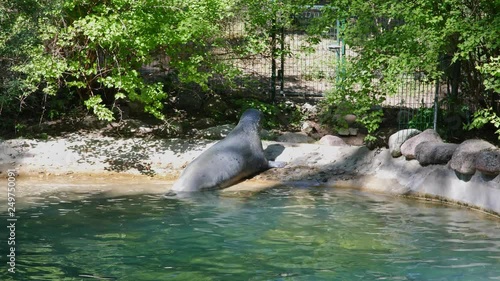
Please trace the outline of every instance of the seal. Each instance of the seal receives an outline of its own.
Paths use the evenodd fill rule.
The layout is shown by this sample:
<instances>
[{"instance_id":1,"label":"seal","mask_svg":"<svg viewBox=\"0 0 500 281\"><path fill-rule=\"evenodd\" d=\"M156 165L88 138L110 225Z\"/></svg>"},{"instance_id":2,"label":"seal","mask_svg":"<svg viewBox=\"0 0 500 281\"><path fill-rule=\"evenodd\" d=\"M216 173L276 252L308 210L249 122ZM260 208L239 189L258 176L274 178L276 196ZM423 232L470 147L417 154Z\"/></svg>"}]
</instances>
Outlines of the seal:
<instances>
[{"instance_id":1,"label":"seal","mask_svg":"<svg viewBox=\"0 0 500 281\"><path fill-rule=\"evenodd\" d=\"M248 109L242 115L237 125L226 137L209 148L196 158L185 168L180 177L174 184L169 193L195 192L196 191L226 188L248 177L273 167L283 167L283 163L268 161L265 156L260 137L261 126L263 115L259 110L253 109Z\"/></svg>"}]
</instances>

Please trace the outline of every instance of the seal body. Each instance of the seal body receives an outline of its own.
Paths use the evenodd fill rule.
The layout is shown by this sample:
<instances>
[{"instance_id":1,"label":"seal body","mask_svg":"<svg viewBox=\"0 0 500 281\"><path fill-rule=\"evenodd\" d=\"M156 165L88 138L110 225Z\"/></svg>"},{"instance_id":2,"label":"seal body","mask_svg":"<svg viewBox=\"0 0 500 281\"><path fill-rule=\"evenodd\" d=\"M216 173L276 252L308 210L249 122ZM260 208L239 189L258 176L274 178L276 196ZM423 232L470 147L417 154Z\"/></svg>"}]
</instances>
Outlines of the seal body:
<instances>
[{"instance_id":1,"label":"seal body","mask_svg":"<svg viewBox=\"0 0 500 281\"><path fill-rule=\"evenodd\" d=\"M232 185L245 178L269 168L269 164L265 156L260 137L261 123L263 116L261 112L255 109L249 109L244 112L235 128L222 140L218 142L205 151L190 163L185 169L178 180L174 184L171 191L176 193L181 192L191 192L203 190L224 188Z\"/></svg>"}]
</instances>

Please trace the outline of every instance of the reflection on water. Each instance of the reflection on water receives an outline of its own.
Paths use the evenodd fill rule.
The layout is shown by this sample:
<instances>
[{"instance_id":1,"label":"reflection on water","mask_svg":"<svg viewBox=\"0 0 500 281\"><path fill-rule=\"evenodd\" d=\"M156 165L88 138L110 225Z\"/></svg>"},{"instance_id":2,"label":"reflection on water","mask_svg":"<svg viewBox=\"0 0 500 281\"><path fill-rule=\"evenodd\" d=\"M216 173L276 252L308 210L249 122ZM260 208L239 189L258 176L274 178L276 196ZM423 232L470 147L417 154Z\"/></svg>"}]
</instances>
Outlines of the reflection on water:
<instances>
[{"instance_id":1,"label":"reflection on water","mask_svg":"<svg viewBox=\"0 0 500 281\"><path fill-rule=\"evenodd\" d=\"M76 202L61 201L51 198L20 211L17 231L17 272L14 277L1 270L0 280L500 280L500 221L465 209L419 202L346 190L281 188L272 190L249 198L222 197L215 193L201 193L194 197L180 201L155 195L141 195L110 198L86 198ZM0 250L5 268L6 243L2 242ZM6 215L2 214L1 220L6 221Z\"/></svg>"}]
</instances>

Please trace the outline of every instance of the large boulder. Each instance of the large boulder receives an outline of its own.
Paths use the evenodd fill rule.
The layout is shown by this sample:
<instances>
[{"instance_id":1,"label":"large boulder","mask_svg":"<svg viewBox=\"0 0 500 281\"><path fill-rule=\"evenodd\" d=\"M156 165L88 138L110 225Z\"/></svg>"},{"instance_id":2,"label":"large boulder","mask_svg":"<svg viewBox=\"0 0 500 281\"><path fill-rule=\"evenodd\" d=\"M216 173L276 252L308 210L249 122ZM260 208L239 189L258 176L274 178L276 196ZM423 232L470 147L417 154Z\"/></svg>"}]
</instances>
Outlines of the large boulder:
<instances>
[{"instance_id":1,"label":"large boulder","mask_svg":"<svg viewBox=\"0 0 500 281\"><path fill-rule=\"evenodd\" d=\"M330 135L324 135L318 142L318 144L322 145L335 146L348 146L342 138L336 136Z\"/></svg>"},{"instance_id":2,"label":"large boulder","mask_svg":"<svg viewBox=\"0 0 500 281\"><path fill-rule=\"evenodd\" d=\"M488 149L479 152L476 158L475 163L476 170L477 170L486 175L493 176L500 174L500 149L496 149L492 150Z\"/></svg>"},{"instance_id":3,"label":"large boulder","mask_svg":"<svg viewBox=\"0 0 500 281\"><path fill-rule=\"evenodd\" d=\"M398 157L402 155L401 152L401 145L407 140L412 137L421 133L421 131L416 129L403 129L391 135L388 140L389 150L393 158L394 157Z\"/></svg>"},{"instance_id":4,"label":"large boulder","mask_svg":"<svg viewBox=\"0 0 500 281\"><path fill-rule=\"evenodd\" d=\"M484 150L490 149L494 149L496 147L488 142L483 140L477 139L469 139L460 144L454 153L450 162L450 168L461 174L468 175L473 175L476 170L476 159L480 152Z\"/></svg>"},{"instance_id":5,"label":"large boulder","mask_svg":"<svg viewBox=\"0 0 500 281\"><path fill-rule=\"evenodd\" d=\"M300 143L311 143L315 141L314 139L302 133L286 132L278 137L277 140L279 142Z\"/></svg>"},{"instance_id":6,"label":"large boulder","mask_svg":"<svg viewBox=\"0 0 500 281\"><path fill-rule=\"evenodd\" d=\"M459 144L448 143L432 142L422 142L416 146L415 151L415 157L422 166L434 164L444 164L448 163Z\"/></svg>"},{"instance_id":7,"label":"large boulder","mask_svg":"<svg viewBox=\"0 0 500 281\"><path fill-rule=\"evenodd\" d=\"M405 156L407 160L414 159L415 159L415 149L420 143L425 142L443 142L441 138L437 132L435 130L431 129L427 129L421 133L410 138L401 145L401 153Z\"/></svg>"}]
</instances>

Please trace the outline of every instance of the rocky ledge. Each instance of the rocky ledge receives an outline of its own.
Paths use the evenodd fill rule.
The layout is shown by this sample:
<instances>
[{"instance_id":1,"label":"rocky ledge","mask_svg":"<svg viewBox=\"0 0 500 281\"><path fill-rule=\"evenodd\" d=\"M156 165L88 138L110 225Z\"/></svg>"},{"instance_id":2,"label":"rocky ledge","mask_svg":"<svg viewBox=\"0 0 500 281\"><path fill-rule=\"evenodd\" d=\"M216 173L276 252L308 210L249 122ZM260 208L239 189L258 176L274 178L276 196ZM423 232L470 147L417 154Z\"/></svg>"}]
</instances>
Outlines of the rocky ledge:
<instances>
[{"instance_id":1,"label":"rocky ledge","mask_svg":"<svg viewBox=\"0 0 500 281\"><path fill-rule=\"evenodd\" d=\"M423 134L412 132L407 139L404 133L398 132L405 141L400 141L399 137L392 137L398 140L398 144L390 144L390 149L383 149L370 150L363 146L334 146L318 144L275 142L262 142L268 159L287 162L286 168L268 170L244 182L224 190L224 192L249 192L280 185L348 187L396 195L435 199L457 203L495 214L500 216L500 178L492 164L494 160L498 162L498 148L492 145L474 146L482 148L472 155L468 147L442 145L442 141L433 134L426 133L437 146L419 145L425 141L411 141L408 145L401 147L406 141ZM43 141L20 139L0 141L0 169L3 182L7 180L7 170L14 169L18 175L17 181L20 186L24 180L40 183L30 188L20 189L20 196L35 192L39 194L53 191L46 182L61 182L66 185L83 182L91 183L112 181L117 178L153 179L157 185L156 192L165 192L188 163L215 142L207 140L186 140L180 139L148 140L136 138L122 139L74 135L63 138L57 138ZM438 156L418 156L429 151ZM455 161L446 161L451 153L452 158L457 154ZM473 174L469 163L475 163ZM424 159L425 163L420 164L418 158ZM413 153L407 159L404 153ZM5 200L3 193L0 200ZM435 165L432 159L436 159Z\"/></svg>"}]
</instances>

